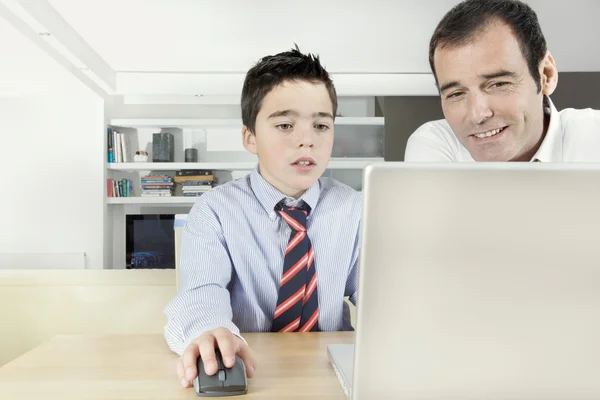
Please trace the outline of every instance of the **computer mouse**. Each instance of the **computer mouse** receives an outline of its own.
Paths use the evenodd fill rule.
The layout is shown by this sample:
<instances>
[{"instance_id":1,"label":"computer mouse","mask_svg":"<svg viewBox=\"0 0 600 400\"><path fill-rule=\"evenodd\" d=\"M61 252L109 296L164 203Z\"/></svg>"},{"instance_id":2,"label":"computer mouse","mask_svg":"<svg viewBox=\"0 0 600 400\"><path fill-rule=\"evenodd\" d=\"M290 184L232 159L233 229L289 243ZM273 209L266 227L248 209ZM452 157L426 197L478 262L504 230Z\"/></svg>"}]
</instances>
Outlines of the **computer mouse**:
<instances>
[{"instance_id":1,"label":"computer mouse","mask_svg":"<svg viewBox=\"0 0 600 400\"><path fill-rule=\"evenodd\" d=\"M198 375L193 381L193 385L197 395L201 397L212 397L242 395L247 393L247 382L246 369L244 363L240 357L236 355L235 365L231 368L226 368L222 361L222 356L219 350L215 348L215 352L218 365L218 370L214 375L210 376L206 374L201 357L198 358L197 363Z\"/></svg>"}]
</instances>

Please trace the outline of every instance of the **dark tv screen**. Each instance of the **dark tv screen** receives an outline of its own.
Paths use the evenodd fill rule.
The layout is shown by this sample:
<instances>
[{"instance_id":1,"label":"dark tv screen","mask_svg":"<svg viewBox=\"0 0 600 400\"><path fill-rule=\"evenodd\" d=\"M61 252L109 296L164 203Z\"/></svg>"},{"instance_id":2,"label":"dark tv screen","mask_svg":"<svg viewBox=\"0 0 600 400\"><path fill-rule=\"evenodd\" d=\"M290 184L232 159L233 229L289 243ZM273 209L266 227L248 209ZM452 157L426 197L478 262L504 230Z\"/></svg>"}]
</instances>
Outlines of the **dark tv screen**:
<instances>
[{"instance_id":1,"label":"dark tv screen","mask_svg":"<svg viewBox=\"0 0 600 400\"><path fill-rule=\"evenodd\" d=\"M126 215L126 267L132 269L175 268L175 261L174 214L143 214L141 215Z\"/></svg>"}]
</instances>

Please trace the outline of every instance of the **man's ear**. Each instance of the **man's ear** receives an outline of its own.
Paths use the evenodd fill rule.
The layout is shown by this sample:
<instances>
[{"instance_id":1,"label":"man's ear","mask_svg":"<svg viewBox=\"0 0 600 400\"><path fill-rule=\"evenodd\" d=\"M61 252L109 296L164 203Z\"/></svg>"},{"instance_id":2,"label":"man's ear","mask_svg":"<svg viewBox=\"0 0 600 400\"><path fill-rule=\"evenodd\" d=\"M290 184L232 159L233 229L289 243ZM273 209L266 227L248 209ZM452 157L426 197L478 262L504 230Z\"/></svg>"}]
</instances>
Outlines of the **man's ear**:
<instances>
[{"instance_id":1,"label":"man's ear","mask_svg":"<svg viewBox=\"0 0 600 400\"><path fill-rule=\"evenodd\" d=\"M557 86L558 82L558 72L555 61L549 51L547 51L545 56L540 65L541 86L543 94L548 96L552 94L555 90Z\"/></svg>"},{"instance_id":2,"label":"man's ear","mask_svg":"<svg viewBox=\"0 0 600 400\"><path fill-rule=\"evenodd\" d=\"M242 129L242 135L243 145L246 150L251 153L256 155L257 153L256 138L254 133L245 125L244 125Z\"/></svg>"}]
</instances>

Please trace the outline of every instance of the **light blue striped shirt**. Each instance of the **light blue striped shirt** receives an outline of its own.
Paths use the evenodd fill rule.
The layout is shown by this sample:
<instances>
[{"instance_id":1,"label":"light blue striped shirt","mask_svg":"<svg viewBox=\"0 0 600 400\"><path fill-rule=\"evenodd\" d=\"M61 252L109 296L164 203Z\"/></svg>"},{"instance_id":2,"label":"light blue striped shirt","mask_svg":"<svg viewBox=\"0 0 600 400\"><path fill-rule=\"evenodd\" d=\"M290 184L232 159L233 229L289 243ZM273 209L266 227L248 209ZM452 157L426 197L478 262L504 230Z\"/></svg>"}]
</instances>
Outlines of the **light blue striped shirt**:
<instances>
[{"instance_id":1,"label":"light blue striped shirt","mask_svg":"<svg viewBox=\"0 0 600 400\"><path fill-rule=\"evenodd\" d=\"M184 227L180 254L178 295L164 309L168 320L164 332L167 343L174 352L181 354L189 343L203 332L220 327L229 328L236 336L243 332L270 332L284 261L284 252L292 230L275 210L275 205L284 199L288 206L298 206L302 200L312 208L307 221L307 231L314 250L318 285L319 317L319 328L323 331L351 330L349 311L343 297L349 296L352 303L356 304L360 221L362 205L361 194L348 186L329 178L322 177L297 200L285 196L262 178L257 169L245 177L224 184L201 196L190 211Z\"/></svg>"}]
</instances>

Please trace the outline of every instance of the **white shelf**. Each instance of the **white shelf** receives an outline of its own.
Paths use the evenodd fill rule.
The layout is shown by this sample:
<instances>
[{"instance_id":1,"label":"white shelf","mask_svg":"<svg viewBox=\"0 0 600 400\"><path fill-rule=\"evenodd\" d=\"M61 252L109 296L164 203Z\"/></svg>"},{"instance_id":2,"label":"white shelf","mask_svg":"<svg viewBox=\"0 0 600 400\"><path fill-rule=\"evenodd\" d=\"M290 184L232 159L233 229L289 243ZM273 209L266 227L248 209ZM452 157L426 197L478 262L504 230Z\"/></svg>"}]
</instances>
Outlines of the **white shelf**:
<instances>
[{"instance_id":1,"label":"white shelf","mask_svg":"<svg viewBox=\"0 0 600 400\"><path fill-rule=\"evenodd\" d=\"M199 197L170 196L158 197L149 197L133 196L131 197L113 197L107 198L107 204L174 204L192 204L196 202Z\"/></svg>"},{"instance_id":2,"label":"white shelf","mask_svg":"<svg viewBox=\"0 0 600 400\"><path fill-rule=\"evenodd\" d=\"M349 157L347 158L332 158L328 164L328 169L363 169L370 164L384 162L384 157L377 157L359 158Z\"/></svg>"},{"instance_id":3,"label":"white shelf","mask_svg":"<svg viewBox=\"0 0 600 400\"><path fill-rule=\"evenodd\" d=\"M109 124L116 127L129 128L197 128L220 127L241 127L242 123L241 119L112 119ZM335 121L335 125L353 125L384 126L384 117L337 117Z\"/></svg>"},{"instance_id":4,"label":"white shelf","mask_svg":"<svg viewBox=\"0 0 600 400\"><path fill-rule=\"evenodd\" d=\"M182 162L170 163L135 163L108 163L107 169L118 171L148 171L152 170L163 171L171 171L187 169L222 170L228 170L232 171L243 170L251 170L255 168L257 162L211 162L189 163ZM384 159L379 157L367 158L352 158L333 158L328 165L328 169L362 169L370 164L384 161Z\"/></svg>"},{"instance_id":5,"label":"white shelf","mask_svg":"<svg viewBox=\"0 0 600 400\"><path fill-rule=\"evenodd\" d=\"M256 162L202 162L194 163L176 162L172 163L164 162L160 163L144 162L135 162L131 163L108 163L108 170L125 171L147 171L151 170L170 171L186 169L202 170L251 170L256 166Z\"/></svg>"}]
</instances>

